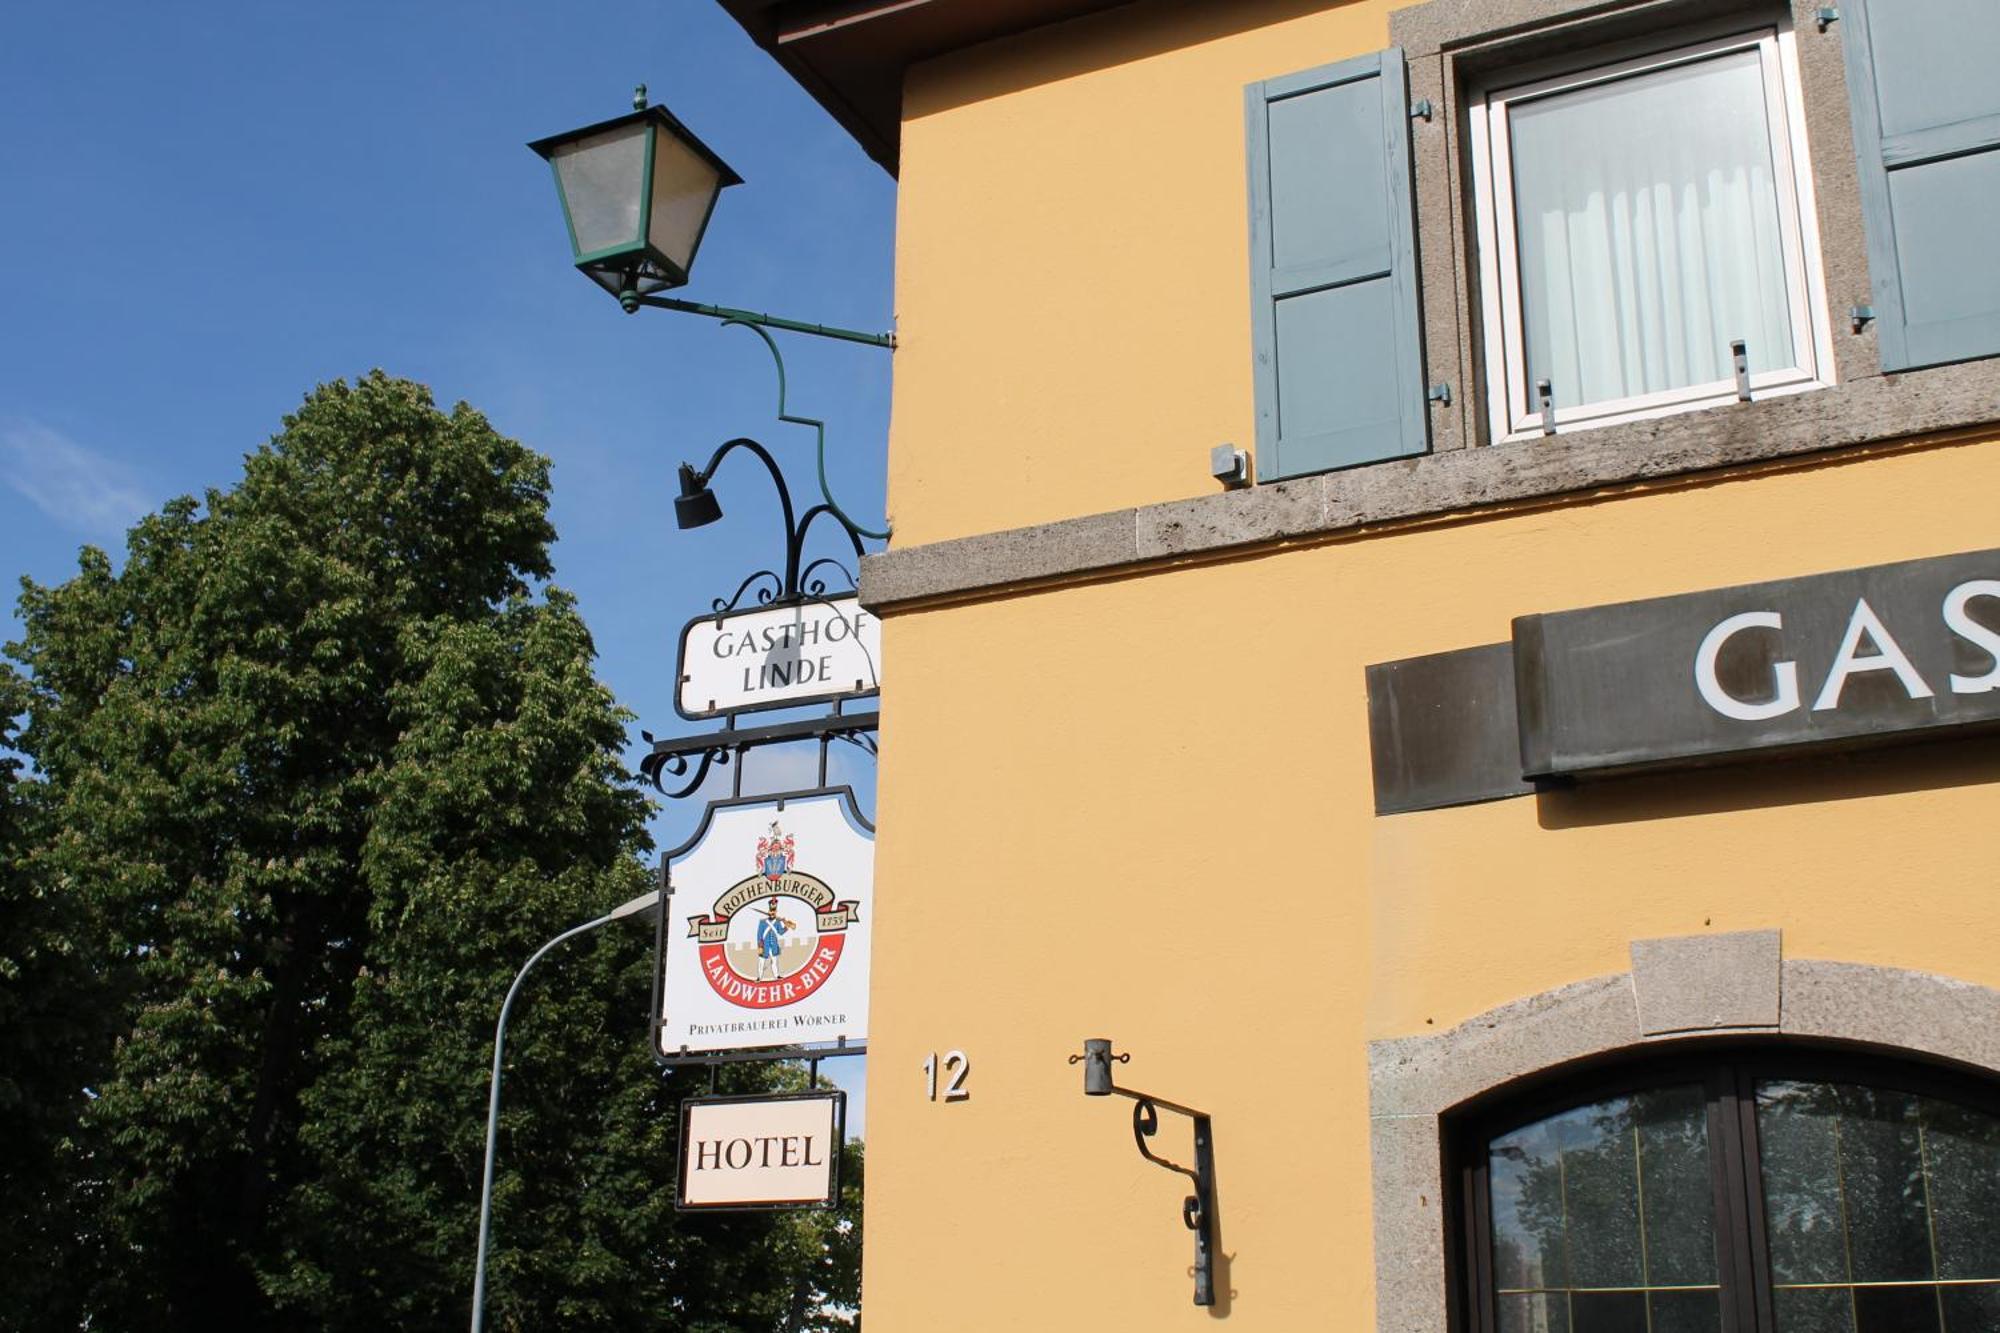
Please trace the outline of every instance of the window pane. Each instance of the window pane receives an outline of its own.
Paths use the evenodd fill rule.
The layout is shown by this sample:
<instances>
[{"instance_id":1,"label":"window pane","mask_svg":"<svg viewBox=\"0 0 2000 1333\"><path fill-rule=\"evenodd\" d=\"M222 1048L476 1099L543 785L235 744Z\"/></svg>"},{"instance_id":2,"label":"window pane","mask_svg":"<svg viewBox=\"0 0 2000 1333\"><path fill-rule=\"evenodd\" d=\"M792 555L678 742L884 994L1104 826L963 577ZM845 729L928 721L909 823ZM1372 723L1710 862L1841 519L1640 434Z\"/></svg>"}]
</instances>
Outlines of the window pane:
<instances>
[{"instance_id":1,"label":"window pane","mask_svg":"<svg viewBox=\"0 0 2000 1333\"><path fill-rule=\"evenodd\" d=\"M1776 1333L2000 1333L2000 1116L1936 1098L1854 1083L1777 1079L1754 1083L1755 1141L1743 1160L1762 1171L1751 1197L1762 1195ZM1682 1085L1611 1098L1561 1112L1487 1142L1496 1291L1489 1293L1504 1333L1722 1333L1724 1318L1714 1201L1720 1160L1711 1155L1708 1097L1701 1086Z\"/></svg>"},{"instance_id":2,"label":"window pane","mask_svg":"<svg viewBox=\"0 0 2000 1333\"><path fill-rule=\"evenodd\" d=\"M1644 1282L1639 1221L1635 1123L1632 1102L1621 1098L1564 1117L1564 1193L1568 1212L1567 1233L1572 1287L1636 1286ZM1574 1308L1580 1330L1587 1326L1581 1305Z\"/></svg>"},{"instance_id":3,"label":"window pane","mask_svg":"<svg viewBox=\"0 0 2000 1333\"><path fill-rule=\"evenodd\" d=\"M1962 1287L1947 1287L1943 1289L1946 1333L1987 1333L2000 1328L2000 1286L1981 1285Z\"/></svg>"},{"instance_id":4,"label":"window pane","mask_svg":"<svg viewBox=\"0 0 2000 1333\"><path fill-rule=\"evenodd\" d=\"M1971 1108L1895 1090L1845 1084L1774 1081L1757 1085L1757 1124L1780 1333L1937 1333L1941 1330L2000 1328L2000 1121ZM1787 1283L1854 1284L1802 1290ZM1947 1283L1993 1279L1993 1285L1941 1285Z\"/></svg>"},{"instance_id":5,"label":"window pane","mask_svg":"<svg viewBox=\"0 0 2000 1333\"><path fill-rule=\"evenodd\" d=\"M1854 1333L1852 1295L1848 1288L1816 1288L1796 1289L1778 1288L1774 1294L1777 1333Z\"/></svg>"},{"instance_id":6,"label":"window pane","mask_svg":"<svg viewBox=\"0 0 2000 1333\"><path fill-rule=\"evenodd\" d=\"M2000 1279L2000 1122L1989 1116L1934 1099L1925 1099L1923 1106L1931 1204L1939 1258L1939 1276L1948 1279ZM1987 1327L2000 1328L1999 1314Z\"/></svg>"},{"instance_id":7,"label":"window pane","mask_svg":"<svg viewBox=\"0 0 2000 1333\"><path fill-rule=\"evenodd\" d=\"M1528 391L1539 378L1551 380L1558 406L1604 401L1731 379L1730 340L1746 340L1753 372L1796 365L1773 155L1760 54L1745 50L1511 104L1507 109Z\"/></svg>"},{"instance_id":8,"label":"window pane","mask_svg":"<svg viewBox=\"0 0 2000 1333\"><path fill-rule=\"evenodd\" d=\"M1496 1285L1501 1289L1535 1289L1566 1286L1568 1269L1564 1253L1564 1211L1560 1158L1554 1124L1544 1121L1495 1140L1489 1146L1489 1171Z\"/></svg>"},{"instance_id":9,"label":"window pane","mask_svg":"<svg viewBox=\"0 0 2000 1333\"><path fill-rule=\"evenodd\" d=\"M1721 1299L1719 1293L1711 1290L1654 1292L1649 1294L1651 1313L1650 1333L1721 1333Z\"/></svg>"},{"instance_id":10,"label":"window pane","mask_svg":"<svg viewBox=\"0 0 2000 1333\"><path fill-rule=\"evenodd\" d=\"M1908 1094L1851 1086L1842 1088L1842 1113L1839 1123L1842 1181L1848 1213L1848 1226L1854 1278L1863 1281L1907 1281L1933 1278L1925 1200L1925 1185L1916 1119L1916 1099Z\"/></svg>"},{"instance_id":11,"label":"window pane","mask_svg":"<svg viewBox=\"0 0 2000 1333\"><path fill-rule=\"evenodd\" d=\"M1571 1333L1568 1317L1568 1297L1560 1294L1517 1294L1500 1296L1498 1304L1500 1333Z\"/></svg>"},{"instance_id":12,"label":"window pane","mask_svg":"<svg viewBox=\"0 0 2000 1333\"><path fill-rule=\"evenodd\" d=\"M1645 1093L1635 1099L1644 1213L1647 1282L1651 1285L1711 1284L1718 1280L1712 1199L1713 1189L1704 1096L1700 1088L1690 1086ZM1712 1311L1717 1305L1711 1296L1706 1303Z\"/></svg>"},{"instance_id":13,"label":"window pane","mask_svg":"<svg viewBox=\"0 0 2000 1333\"><path fill-rule=\"evenodd\" d=\"M1768 1082L1757 1085L1757 1119L1773 1280L1777 1283L1839 1282L1848 1280L1836 1144L1837 1092L1831 1085L1790 1082Z\"/></svg>"},{"instance_id":14,"label":"window pane","mask_svg":"<svg viewBox=\"0 0 2000 1333\"><path fill-rule=\"evenodd\" d=\"M1853 1290L1857 1333L1939 1333L1938 1297L1936 1288L1926 1286L1912 1287L1858 1287Z\"/></svg>"},{"instance_id":15,"label":"window pane","mask_svg":"<svg viewBox=\"0 0 2000 1333\"><path fill-rule=\"evenodd\" d=\"M1683 1086L1615 1098L1561 1113L1491 1141L1488 1148L1495 1272L1504 1318L1542 1317L1546 1306L1525 1304L1525 1293L1567 1290L1575 1333L1647 1328L1648 1287L1705 1284L1706 1290L1655 1295L1653 1333L1717 1328L1718 1311L1713 1202L1705 1096L1700 1086Z\"/></svg>"},{"instance_id":16,"label":"window pane","mask_svg":"<svg viewBox=\"0 0 2000 1333\"><path fill-rule=\"evenodd\" d=\"M1574 1333L1647 1333L1645 1294L1638 1292L1574 1292L1571 1297Z\"/></svg>"},{"instance_id":17,"label":"window pane","mask_svg":"<svg viewBox=\"0 0 2000 1333\"><path fill-rule=\"evenodd\" d=\"M578 254L638 243L646 127L635 123L599 134L560 149L552 157L569 214Z\"/></svg>"}]
</instances>

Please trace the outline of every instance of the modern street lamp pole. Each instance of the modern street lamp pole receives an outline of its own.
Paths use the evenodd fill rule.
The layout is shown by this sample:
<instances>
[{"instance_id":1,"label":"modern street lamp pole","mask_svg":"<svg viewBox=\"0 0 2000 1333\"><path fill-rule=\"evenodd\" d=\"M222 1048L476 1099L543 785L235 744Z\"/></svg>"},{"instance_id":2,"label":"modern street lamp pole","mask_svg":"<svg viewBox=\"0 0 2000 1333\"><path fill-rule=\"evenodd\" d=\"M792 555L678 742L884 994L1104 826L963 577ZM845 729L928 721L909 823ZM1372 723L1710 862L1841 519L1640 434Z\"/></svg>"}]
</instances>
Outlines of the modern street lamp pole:
<instances>
[{"instance_id":1,"label":"modern street lamp pole","mask_svg":"<svg viewBox=\"0 0 2000 1333\"><path fill-rule=\"evenodd\" d=\"M563 932L540 947L521 968L505 996L496 1027L487 1120L481 1202L471 1324L471 1333L483 1333L485 1286L497 1133L502 1081L502 1066L506 1028L512 1005L529 972L541 958L563 942L607 924L656 908L661 899L658 889L631 900L604 915Z\"/></svg>"}]
</instances>

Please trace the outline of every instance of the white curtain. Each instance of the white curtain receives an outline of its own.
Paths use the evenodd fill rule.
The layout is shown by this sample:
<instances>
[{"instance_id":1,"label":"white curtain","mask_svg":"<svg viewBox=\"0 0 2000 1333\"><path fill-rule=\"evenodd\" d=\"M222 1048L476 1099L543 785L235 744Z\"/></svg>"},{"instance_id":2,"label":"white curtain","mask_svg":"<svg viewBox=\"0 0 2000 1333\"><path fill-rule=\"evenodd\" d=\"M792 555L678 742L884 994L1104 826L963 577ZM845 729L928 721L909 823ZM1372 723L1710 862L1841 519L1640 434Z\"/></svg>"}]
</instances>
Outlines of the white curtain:
<instances>
[{"instance_id":1,"label":"white curtain","mask_svg":"<svg viewBox=\"0 0 2000 1333\"><path fill-rule=\"evenodd\" d=\"M1756 50L1745 50L1511 104L1508 113L1530 412L1536 410L1533 385L1550 379L1558 408L1732 379L1731 340L1745 340L1752 372L1796 365L1761 62Z\"/></svg>"}]
</instances>

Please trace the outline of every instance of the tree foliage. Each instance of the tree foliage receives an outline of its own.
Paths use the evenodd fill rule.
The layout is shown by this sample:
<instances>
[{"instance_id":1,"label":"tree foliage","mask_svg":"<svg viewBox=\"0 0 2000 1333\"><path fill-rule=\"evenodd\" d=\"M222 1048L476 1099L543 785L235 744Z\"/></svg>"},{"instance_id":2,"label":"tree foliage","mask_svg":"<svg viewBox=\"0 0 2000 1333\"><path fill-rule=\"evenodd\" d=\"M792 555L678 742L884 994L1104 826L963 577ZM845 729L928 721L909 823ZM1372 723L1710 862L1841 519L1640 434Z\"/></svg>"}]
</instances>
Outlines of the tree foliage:
<instances>
[{"instance_id":1,"label":"tree foliage","mask_svg":"<svg viewBox=\"0 0 2000 1333\"><path fill-rule=\"evenodd\" d=\"M26 1328L200 1329L458 1327L470 1292L492 1021L514 971L542 941L647 889L645 803L619 763L625 717L592 672L592 642L571 598L551 585L548 464L462 404L447 414L417 385L377 374L316 390L228 489L174 501L132 529L123 568L87 547L74 577L53 588L26 582L0 715L28 718L16 742L36 776L0 765L0 1112L28 1150L1 1166L0 1268L12 1288L49 1296L0 1318ZM678 1226L670 1201L680 1080L661 1077L644 1045L650 936L627 924L573 942L536 969L511 1026L488 1300L493 1328L803 1329L826 1300L851 1303L838 1268L851 1230L826 1217L704 1219ZM789 1076L732 1070L746 1086ZM830 1293L795 1309L802 1284Z\"/></svg>"}]
</instances>

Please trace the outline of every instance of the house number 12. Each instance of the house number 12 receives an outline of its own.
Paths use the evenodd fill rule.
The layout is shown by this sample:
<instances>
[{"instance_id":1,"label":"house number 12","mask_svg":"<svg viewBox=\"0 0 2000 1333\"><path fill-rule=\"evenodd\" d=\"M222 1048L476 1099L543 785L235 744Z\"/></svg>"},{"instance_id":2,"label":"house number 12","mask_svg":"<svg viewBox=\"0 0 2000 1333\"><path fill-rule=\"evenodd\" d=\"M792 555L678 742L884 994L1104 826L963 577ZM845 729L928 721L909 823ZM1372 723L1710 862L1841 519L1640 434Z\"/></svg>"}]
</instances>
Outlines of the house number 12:
<instances>
[{"instance_id":1,"label":"house number 12","mask_svg":"<svg viewBox=\"0 0 2000 1333\"><path fill-rule=\"evenodd\" d=\"M946 1052L941 1063L945 1079L941 1099L948 1102L967 1100L970 1094L965 1084L969 1071L969 1059L961 1049ZM940 1099L939 1075L940 1061L935 1051L927 1055L923 1065L925 1078L927 1099L934 1102Z\"/></svg>"}]
</instances>

